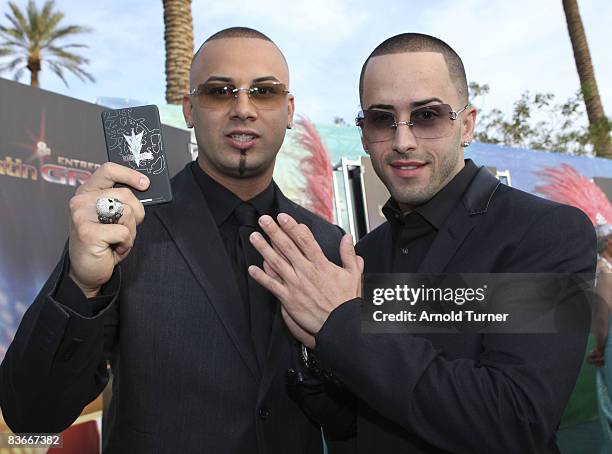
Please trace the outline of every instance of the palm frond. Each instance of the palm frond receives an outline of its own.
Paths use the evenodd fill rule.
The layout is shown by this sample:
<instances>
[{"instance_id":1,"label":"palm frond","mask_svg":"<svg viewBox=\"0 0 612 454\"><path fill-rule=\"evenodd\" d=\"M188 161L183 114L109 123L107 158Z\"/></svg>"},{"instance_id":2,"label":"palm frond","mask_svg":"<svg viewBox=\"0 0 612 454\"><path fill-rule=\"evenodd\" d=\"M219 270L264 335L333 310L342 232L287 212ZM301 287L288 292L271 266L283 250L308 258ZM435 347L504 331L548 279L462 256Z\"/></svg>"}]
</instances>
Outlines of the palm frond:
<instances>
[{"instance_id":1,"label":"palm frond","mask_svg":"<svg viewBox=\"0 0 612 454\"><path fill-rule=\"evenodd\" d=\"M19 23L15 18L5 13L5 16L9 21L13 27L10 28L0 25L0 31L1 31L10 35L21 39L25 39L25 34L24 30Z\"/></svg>"},{"instance_id":2,"label":"palm frond","mask_svg":"<svg viewBox=\"0 0 612 454\"><path fill-rule=\"evenodd\" d=\"M40 40L44 42L51 41L51 38L60 21L63 19L64 15L60 13L56 13L51 17L44 19L43 24L43 28L40 35Z\"/></svg>"},{"instance_id":3,"label":"palm frond","mask_svg":"<svg viewBox=\"0 0 612 454\"><path fill-rule=\"evenodd\" d=\"M54 0L46 0L39 10L35 0L28 0L27 5L22 10L13 2L9 2L9 12L5 14L10 25L0 25L0 52L0 56L15 56L16 58L0 67L3 70L13 70L20 64L24 64L31 59L38 60L45 65L67 85L66 77L66 71L72 73L81 80L95 81L94 77L82 67L89 64L89 59L69 50L89 47L80 43L68 43L64 44L57 41L82 33L87 33L92 30L88 27L73 25L67 25L63 26L59 23L64 19L64 13L56 10Z\"/></svg>"},{"instance_id":4,"label":"palm frond","mask_svg":"<svg viewBox=\"0 0 612 454\"><path fill-rule=\"evenodd\" d=\"M7 40L8 41L5 41L0 43L0 47L5 48L15 47L20 49L27 50L29 47L27 43L23 42Z\"/></svg>"},{"instance_id":5,"label":"palm frond","mask_svg":"<svg viewBox=\"0 0 612 454\"><path fill-rule=\"evenodd\" d=\"M84 57L57 47L53 46L48 46L46 50L52 55L59 58L64 59L73 63L81 64L85 64L90 63L88 59Z\"/></svg>"},{"instance_id":6,"label":"palm frond","mask_svg":"<svg viewBox=\"0 0 612 454\"><path fill-rule=\"evenodd\" d=\"M0 25L0 36L1 36L12 39L16 39L22 42L27 42L27 38L24 33L22 29L7 28L3 26Z\"/></svg>"},{"instance_id":7,"label":"palm frond","mask_svg":"<svg viewBox=\"0 0 612 454\"><path fill-rule=\"evenodd\" d=\"M30 26L29 29L31 32L33 38L35 34L39 34L40 28L40 19L38 11L34 0L28 0L28 3L26 7L27 20L28 20Z\"/></svg>"},{"instance_id":8,"label":"palm frond","mask_svg":"<svg viewBox=\"0 0 612 454\"><path fill-rule=\"evenodd\" d=\"M61 46L62 49L75 48L87 48L91 47L85 44L72 43L70 44L66 44Z\"/></svg>"},{"instance_id":9,"label":"palm frond","mask_svg":"<svg viewBox=\"0 0 612 454\"><path fill-rule=\"evenodd\" d=\"M48 64L52 72L55 74L62 80L66 87L68 87L68 84L64 76L63 70L61 66L53 61L49 61Z\"/></svg>"},{"instance_id":10,"label":"palm frond","mask_svg":"<svg viewBox=\"0 0 612 454\"><path fill-rule=\"evenodd\" d=\"M92 29L88 27L74 25L70 25L53 31L49 37L49 42L62 38L69 35L74 35L79 34L88 33L92 31Z\"/></svg>"},{"instance_id":11,"label":"palm frond","mask_svg":"<svg viewBox=\"0 0 612 454\"><path fill-rule=\"evenodd\" d=\"M62 17L63 19L64 14L60 12L53 12L54 2L53 0L47 0L43 6L42 11L41 9L40 16L46 20L51 19L56 15L60 15L60 21Z\"/></svg>"},{"instance_id":12,"label":"palm frond","mask_svg":"<svg viewBox=\"0 0 612 454\"><path fill-rule=\"evenodd\" d=\"M6 63L3 63L0 67L0 72L9 72L13 71L21 62L25 67L25 59L21 56L19 56Z\"/></svg>"},{"instance_id":13,"label":"palm frond","mask_svg":"<svg viewBox=\"0 0 612 454\"><path fill-rule=\"evenodd\" d=\"M72 72L82 81L88 80L91 82L95 82L95 80L94 76L90 73L86 71L79 66L76 66L72 69L68 69Z\"/></svg>"},{"instance_id":14,"label":"palm frond","mask_svg":"<svg viewBox=\"0 0 612 454\"><path fill-rule=\"evenodd\" d=\"M26 31L29 27L29 25L23 14L16 4L9 2L9 7L11 10L12 16L7 13L5 15L17 30Z\"/></svg>"},{"instance_id":15,"label":"palm frond","mask_svg":"<svg viewBox=\"0 0 612 454\"><path fill-rule=\"evenodd\" d=\"M81 68L79 64L72 63L65 60L60 59L58 60L47 60L46 63L50 65L53 64L62 68L70 72L82 81L88 80L94 83L95 79L90 73Z\"/></svg>"},{"instance_id":16,"label":"palm frond","mask_svg":"<svg viewBox=\"0 0 612 454\"><path fill-rule=\"evenodd\" d=\"M25 69L25 66L20 68L15 72L14 76L14 80L19 81L23 75L24 72L26 68Z\"/></svg>"}]
</instances>

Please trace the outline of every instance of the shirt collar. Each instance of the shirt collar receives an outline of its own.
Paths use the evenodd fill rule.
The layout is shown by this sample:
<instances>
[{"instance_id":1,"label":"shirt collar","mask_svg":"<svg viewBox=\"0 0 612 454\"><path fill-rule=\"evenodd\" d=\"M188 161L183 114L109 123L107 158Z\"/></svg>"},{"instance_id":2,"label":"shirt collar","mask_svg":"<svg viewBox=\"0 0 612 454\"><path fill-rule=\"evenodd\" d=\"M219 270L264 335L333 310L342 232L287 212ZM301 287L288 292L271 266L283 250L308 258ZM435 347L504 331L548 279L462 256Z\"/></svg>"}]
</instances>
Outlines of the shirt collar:
<instances>
[{"instance_id":1,"label":"shirt collar","mask_svg":"<svg viewBox=\"0 0 612 454\"><path fill-rule=\"evenodd\" d=\"M242 201L238 196L216 181L203 171L196 161L193 161L191 165L192 172L208 204L210 210L217 226L221 226L233 212ZM277 210L276 197L276 192L272 181L266 189L256 196L246 202L254 206L260 216L264 214L275 215Z\"/></svg>"},{"instance_id":2,"label":"shirt collar","mask_svg":"<svg viewBox=\"0 0 612 454\"><path fill-rule=\"evenodd\" d=\"M419 214L438 231L446 219L459 201L478 171L478 168L471 159L466 159L464 168L454 176L452 180L428 201L412 210ZM384 215L390 223L403 223L403 220L407 214L402 213L396 201L391 197L386 203L382 210Z\"/></svg>"}]
</instances>

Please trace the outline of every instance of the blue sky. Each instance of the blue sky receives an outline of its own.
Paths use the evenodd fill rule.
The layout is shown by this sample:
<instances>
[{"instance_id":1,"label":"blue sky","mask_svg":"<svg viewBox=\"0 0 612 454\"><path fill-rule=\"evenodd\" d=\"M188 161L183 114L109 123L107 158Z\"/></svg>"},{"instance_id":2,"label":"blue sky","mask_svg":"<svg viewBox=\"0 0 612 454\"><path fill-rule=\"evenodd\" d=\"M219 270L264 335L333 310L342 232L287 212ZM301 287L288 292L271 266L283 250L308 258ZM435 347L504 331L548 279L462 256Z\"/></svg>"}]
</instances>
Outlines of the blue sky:
<instances>
[{"instance_id":1,"label":"blue sky","mask_svg":"<svg viewBox=\"0 0 612 454\"><path fill-rule=\"evenodd\" d=\"M330 123L336 115L351 121L358 109L358 77L362 62L376 45L388 37L401 32L412 31L433 34L448 42L463 58L469 80L490 84L491 90L481 107L497 107L507 111L524 90L554 93L559 100L564 100L578 89L579 84L560 0L444 0L420 1L324 0L212 1L194 0L192 7L196 47L211 34L225 27L240 25L257 28L272 38L285 53L291 69L291 90L296 95L296 110L317 122ZM104 96L130 98L153 103L163 103L165 86L162 0L107 0L96 2L89 0L56 0L56 7L66 13L65 23L87 25L95 31L78 39L91 47L85 51L91 60L89 70L97 79L93 84L69 77L69 89L48 70L41 73L41 87L88 101ZM612 116L612 60L608 44L610 40L609 28L612 23L612 0L579 0L601 96L608 116ZM8 9L6 1L0 4L1 23L5 24L4 14ZM13 0L23 7L27 0ZM12 78L12 74L2 73L1 77Z\"/></svg>"}]
</instances>

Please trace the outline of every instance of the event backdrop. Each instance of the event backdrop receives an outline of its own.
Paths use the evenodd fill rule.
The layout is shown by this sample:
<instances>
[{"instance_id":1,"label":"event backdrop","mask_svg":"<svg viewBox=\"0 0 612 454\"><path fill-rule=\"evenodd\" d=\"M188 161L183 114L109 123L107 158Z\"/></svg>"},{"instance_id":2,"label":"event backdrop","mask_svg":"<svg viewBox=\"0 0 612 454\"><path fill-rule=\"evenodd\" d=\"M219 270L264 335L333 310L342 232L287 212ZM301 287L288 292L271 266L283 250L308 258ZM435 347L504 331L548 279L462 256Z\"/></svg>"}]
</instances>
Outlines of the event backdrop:
<instances>
[{"instance_id":1,"label":"event backdrop","mask_svg":"<svg viewBox=\"0 0 612 454\"><path fill-rule=\"evenodd\" d=\"M102 107L0 78L0 317L0 359L2 359L24 312L42 286L58 259L68 234L68 202L78 184L87 180L99 165L107 160L101 120ZM188 132L164 125L162 132L167 153L170 173L174 176L191 158L189 148L190 136Z\"/></svg>"}]
</instances>

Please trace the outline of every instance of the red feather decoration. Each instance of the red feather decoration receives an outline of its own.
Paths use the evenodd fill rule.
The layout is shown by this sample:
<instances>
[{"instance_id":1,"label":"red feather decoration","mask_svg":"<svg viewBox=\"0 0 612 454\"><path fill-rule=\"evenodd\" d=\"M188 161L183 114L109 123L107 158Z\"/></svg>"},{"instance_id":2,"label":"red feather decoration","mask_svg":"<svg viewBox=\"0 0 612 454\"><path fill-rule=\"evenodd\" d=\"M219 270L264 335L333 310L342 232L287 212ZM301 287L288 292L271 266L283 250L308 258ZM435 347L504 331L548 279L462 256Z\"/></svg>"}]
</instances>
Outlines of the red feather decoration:
<instances>
[{"instance_id":1,"label":"red feather decoration","mask_svg":"<svg viewBox=\"0 0 612 454\"><path fill-rule=\"evenodd\" d=\"M608 224L612 223L612 206L604 192L593 182L581 174L568 164L561 164L558 168L548 167L535 173L547 183L545 185L537 186L535 190L550 199L555 201L576 207L583 211L595 225Z\"/></svg>"},{"instance_id":2,"label":"red feather decoration","mask_svg":"<svg viewBox=\"0 0 612 454\"><path fill-rule=\"evenodd\" d=\"M333 184L332 167L327 150L314 124L305 117L300 116L296 122L297 128L296 141L308 152L309 155L300 160L299 167L305 176L306 182L306 191L310 204L310 209L314 212L328 221L333 223Z\"/></svg>"}]
</instances>

